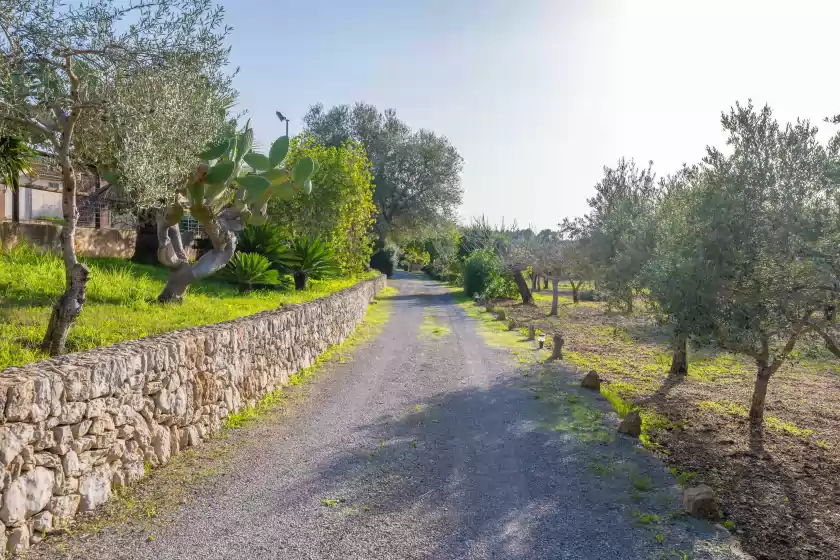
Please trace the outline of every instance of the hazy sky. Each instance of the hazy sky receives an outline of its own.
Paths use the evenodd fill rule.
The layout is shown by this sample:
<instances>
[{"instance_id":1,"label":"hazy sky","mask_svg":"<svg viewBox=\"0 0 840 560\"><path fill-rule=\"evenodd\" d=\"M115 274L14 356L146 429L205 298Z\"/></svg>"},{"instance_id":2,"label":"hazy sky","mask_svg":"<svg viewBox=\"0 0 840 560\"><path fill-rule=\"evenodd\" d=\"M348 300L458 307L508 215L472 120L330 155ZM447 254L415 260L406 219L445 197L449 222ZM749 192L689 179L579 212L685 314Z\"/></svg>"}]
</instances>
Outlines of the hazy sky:
<instances>
[{"instance_id":1,"label":"hazy sky","mask_svg":"<svg viewBox=\"0 0 840 560\"><path fill-rule=\"evenodd\" d=\"M840 111L840 76L836 68L839 1L717 1L415 0L343 0L296 2L269 0L225 0L228 21L235 29L231 38L233 63L241 68L236 84L241 93L240 108L249 111L258 139L266 145L283 131L273 112L279 109L292 119L292 133L299 131L308 106L320 101L327 106L363 100L384 109L392 106L410 126L427 128L449 137L465 159L463 219L480 215L539 228L552 227L565 216L581 215L604 166L625 155L643 163L651 159L660 175L701 158L706 144L723 144L718 115L737 100L771 104L781 121L802 117L817 120ZM824 133L834 132L831 125L823 124Z\"/></svg>"}]
</instances>

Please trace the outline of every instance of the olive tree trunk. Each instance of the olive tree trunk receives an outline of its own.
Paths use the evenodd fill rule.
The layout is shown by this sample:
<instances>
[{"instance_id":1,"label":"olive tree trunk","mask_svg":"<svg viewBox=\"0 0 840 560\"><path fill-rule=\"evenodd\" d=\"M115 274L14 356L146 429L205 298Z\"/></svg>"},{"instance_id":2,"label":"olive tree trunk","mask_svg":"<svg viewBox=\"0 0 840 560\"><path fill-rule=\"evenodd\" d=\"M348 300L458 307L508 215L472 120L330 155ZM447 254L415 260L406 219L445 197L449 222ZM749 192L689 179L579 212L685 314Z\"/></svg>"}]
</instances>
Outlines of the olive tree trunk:
<instances>
[{"instance_id":1,"label":"olive tree trunk","mask_svg":"<svg viewBox=\"0 0 840 560\"><path fill-rule=\"evenodd\" d=\"M533 297L531 293L520 269L514 269L512 275L513 273L513 278L521 297L523 304L533 303Z\"/></svg>"},{"instance_id":2,"label":"olive tree trunk","mask_svg":"<svg viewBox=\"0 0 840 560\"><path fill-rule=\"evenodd\" d=\"M160 303L182 302L190 285L196 281L209 276L226 266L235 252L237 239L234 232L243 229L241 218L236 211L229 209L223 211L218 218L212 217L202 224L214 248L205 253L194 263L190 264L184 249L181 234L177 223L171 225L165 221L165 212L159 211L157 218L158 244L158 261L170 270L168 281L158 298Z\"/></svg>"},{"instance_id":3,"label":"olive tree trunk","mask_svg":"<svg viewBox=\"0 0 840 560\"><path fill-rule=\"evenodd\" d=\"M570 284L572 288L572 292L573 302L575 304L579 303L579 290L581 283L581 282L574 283L576 282L570 280Z\"/></svg>"},{"instance_id":4,"label":"olive tree trunk","mask_svg":"<svg viewBox=\"0 0 840 560\"><path fill-rule=\"evenodd\" d=\"M64 354L68 333L81 312L86 298L86 288L89 277L89 270L85 265L78 262L75 249L75 235L78 212L76 201L76 179L69 155L70 136L72 132L72 122L70 128L63 130L61 148L57 154L62 172L62 208L64 220L61 235L62 257L65 269L65 291L53 307L47 330L40 348L51 356Z\"/></svg>"},{"instance_id":5,"label":"olive tree trunk","mask_svg":"<svg viewBox=\"0 0 840 560\"><path fill-rule=\"evenodd\" d=\"M757 374L749 414L750 425L754 428L761 428L763 425L763 421L768 385L773 372L771 367L766 359L756 358Z\"/></svg>"},{"instance_id":6,"label":"olive tree trunk","mask_svg":"<svg viewBox=\"0 0 840 560\"><path fill-rule=\"evenodd\" d=\"M687 344L688 336L683 333L678 333L675 338L673 349L671 366L669 372L670 375L687 375Z\"/></svg>"},{"instance_id":7,"label":"olive tree trunk","mask_svg":"<svg viewBox=\"0 0 840 560\"><path fill-rule=\"evenodd\" d=\"M537 274L532 272L531 277L531 288L532 292L534 292L538 291L539 287L538 275Z\"/></svg>"},{"instance_id":8,"label":"olive tree trunk","mask_svg":"<svg viewBox=\"0 0 840 560\"><path fill-rule=\"evenodd\" d=\"M552 305L550 315L553 316L558 316L559 288L559 279L555 278L551 278L552 290Z\"/></svg>"}]
</instances>

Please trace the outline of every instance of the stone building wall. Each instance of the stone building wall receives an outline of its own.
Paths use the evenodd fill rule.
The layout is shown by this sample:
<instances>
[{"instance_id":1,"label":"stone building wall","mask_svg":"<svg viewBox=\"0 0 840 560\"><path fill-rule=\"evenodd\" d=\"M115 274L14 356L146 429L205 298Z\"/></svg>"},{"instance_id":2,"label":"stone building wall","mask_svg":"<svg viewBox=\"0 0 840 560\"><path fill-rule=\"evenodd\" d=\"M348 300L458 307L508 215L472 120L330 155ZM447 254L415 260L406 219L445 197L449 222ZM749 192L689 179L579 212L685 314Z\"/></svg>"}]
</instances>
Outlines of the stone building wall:
<instances>
[{"instance_id":1,"label":"stone building wall","mask_svg":"<svg viewBox=\"0 0 840 560\"><path fill-rule=\"evenodd\" d=\"M105 257L130 258L134 252L137 232L130 230L101 229L77 227L75 241L76 250L78 255L88 257ZM29 243L46 251L61 252L61 226L48 223L16 223L8 221L3 221L0 217L0 249L9 249L22 242Z\"/></svg>"},{"instance_id":2,"label":"stone building wall","mask_svg":"<svg viewBox=\"0 0 840 560\"><path fill-rule=\"evenodd\" d=\"M313 364L317 356L352 333L364 316L369 302L387 284L384 275L315 301L265 312L233 321L174 332L0 371L0 474L0 516L6 531L0 533L0 553L23 549L42 535L66 526L77 512L89 511L108 500L112 490L144 477L146 464L153 467L166 464L172 456L218 431L227 415L287 383L290 375Z\"/></svg>"}]
</instances>

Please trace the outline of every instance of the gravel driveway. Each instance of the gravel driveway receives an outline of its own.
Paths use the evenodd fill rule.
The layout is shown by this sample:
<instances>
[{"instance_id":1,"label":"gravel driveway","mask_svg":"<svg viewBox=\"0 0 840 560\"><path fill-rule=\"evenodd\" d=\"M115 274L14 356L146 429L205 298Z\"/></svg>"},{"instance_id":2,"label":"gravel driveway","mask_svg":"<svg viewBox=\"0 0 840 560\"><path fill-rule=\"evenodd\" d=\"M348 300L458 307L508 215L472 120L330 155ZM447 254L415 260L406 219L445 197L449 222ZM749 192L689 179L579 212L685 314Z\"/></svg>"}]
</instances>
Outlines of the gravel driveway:
<instances>
[{"instance_id":1,"label":"gravel driveway","mask_svg":"<svg viewBox=\"0 0 840 560\"><path fill-rule=\"evenodd\" d=\"M182 506L172 522L149 542L143 535L112 531L75 546L74 557L136 559L486 559L719 559L740 557L730 551L727 533L679 514L681 493L668 471L636 442L612 437L613 427L600 423L603 401L572 386L572 374L556 371L551 382L564 390L550 394L502 349L490 348L477 330L478 325L437 283L402 274L390 283L401 291L393 299L391 320L382 335L358 348L351 362L336 365L313 383L309 396L283 421L254 431L260 442L239 450L230 473ZM421 325L439 325L434 333Z\"/></svg>"}]
</instances>

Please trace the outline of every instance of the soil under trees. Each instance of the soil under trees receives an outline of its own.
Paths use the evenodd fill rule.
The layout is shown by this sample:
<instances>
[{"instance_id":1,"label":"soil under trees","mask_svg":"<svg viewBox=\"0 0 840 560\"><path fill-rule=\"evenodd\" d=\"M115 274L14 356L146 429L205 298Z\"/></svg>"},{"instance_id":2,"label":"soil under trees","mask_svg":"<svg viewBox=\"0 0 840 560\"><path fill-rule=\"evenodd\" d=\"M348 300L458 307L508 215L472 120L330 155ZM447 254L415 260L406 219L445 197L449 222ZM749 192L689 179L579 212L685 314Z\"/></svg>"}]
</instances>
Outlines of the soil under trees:
<instances>
[{"instance_id":1,"label":"soil under trees","mask_svg":"<svg viewBox=\"0 0 840 560\"><path fill-rule=\"evenodd\" d=\"M558 317L547 317L551 304L550 292L535 293L536 305L523 305L513 300L495 303L523 328L531 324L548 333L562 332L564 361L583 371L597 370L607 390L643 409L650 447L680 476L712 485L718 493L725 522L741 539L745 550L760 560L812 560L840 557L840 407L840 363L816 340L806 340L797 348L793 359L773 376L768 391L762 452L750 447L748 412L755 379L755 364L750 358L708 348L688 347L688 375L668 375L671 362L668 331L655 325L640 309L631 314L609 312L602 302L572 302L570 289L562 291Z\"/></svg>"}]
</instances>

